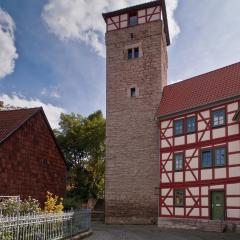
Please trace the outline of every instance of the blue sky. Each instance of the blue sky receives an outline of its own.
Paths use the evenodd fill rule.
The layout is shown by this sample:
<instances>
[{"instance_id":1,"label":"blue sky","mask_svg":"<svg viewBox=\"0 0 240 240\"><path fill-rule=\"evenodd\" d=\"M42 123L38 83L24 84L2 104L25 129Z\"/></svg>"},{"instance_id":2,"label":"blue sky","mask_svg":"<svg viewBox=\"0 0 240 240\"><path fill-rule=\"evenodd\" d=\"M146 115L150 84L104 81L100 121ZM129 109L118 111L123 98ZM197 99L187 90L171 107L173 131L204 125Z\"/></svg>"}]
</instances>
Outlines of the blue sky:
<instances>
[{"instance_id":1,"label":"blue sky","mask_svg":"<svg viewBox=\"0 0 240 240\"><path fill-rule=\"evenodd\" d=\"M116 9L147 1L141 0L52 0L33 1L29 0L0 0L0 26L5 30L0 32L0 98L7 103L24 107L43 106L53 127L57 127L57 122L60 112L76 112L85 115L100 109L105 113L105 69L104 46L104 23L101 17L102 12ZM168 82L172 83L227 65L238 62L240 58L240 17L239 13L240 5L240 0L167 0L172 43L168 50L169 56L169 75Z\"/></svg>"}]
</instances>

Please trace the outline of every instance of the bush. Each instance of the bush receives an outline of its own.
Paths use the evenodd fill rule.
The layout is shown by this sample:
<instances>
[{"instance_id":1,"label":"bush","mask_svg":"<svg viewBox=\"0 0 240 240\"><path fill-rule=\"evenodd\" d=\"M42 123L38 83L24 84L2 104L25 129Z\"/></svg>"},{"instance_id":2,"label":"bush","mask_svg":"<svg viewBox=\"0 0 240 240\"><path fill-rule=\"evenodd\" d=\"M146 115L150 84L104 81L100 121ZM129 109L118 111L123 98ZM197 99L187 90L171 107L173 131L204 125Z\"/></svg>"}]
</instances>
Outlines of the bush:
<instances>
[{"instance_id":1,"label":"bush","mask_svg":"<svg viewBox=\"0 0 240 240\"><path fill-rule=\"evenodd\" d=\"M31 214L35 214L40 212L41 210L38 200L37 200L30 197L29 198L23 201L15 198L5 199L4 200L0 202L0 208L3 216L12 215L17 215L19 209L20 214L22 215Z\"/></svg>"},{"instance_id":2,"label":"bush","mask_svg":"<svg viewBox=\"0 0 240 240\"><path fill-rule=\"evenodd\" d=\"M53 193L47 192L47 199L44 206L44 212L49 213L59 213L63 212L64 207L62 202L63 200L63 199L58 197L58 196L51 194Z\"/></svg>"}]
</instances>

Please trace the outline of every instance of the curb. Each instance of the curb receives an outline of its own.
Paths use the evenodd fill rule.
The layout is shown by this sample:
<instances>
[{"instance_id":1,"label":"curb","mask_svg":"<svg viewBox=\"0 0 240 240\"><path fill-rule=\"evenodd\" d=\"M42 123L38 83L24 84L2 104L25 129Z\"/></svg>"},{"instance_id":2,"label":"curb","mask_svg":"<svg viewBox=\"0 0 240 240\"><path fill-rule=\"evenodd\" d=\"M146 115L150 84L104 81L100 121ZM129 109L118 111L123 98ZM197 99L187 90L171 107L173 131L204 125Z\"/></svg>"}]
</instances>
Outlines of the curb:
<instances>
[{"instance_id":1,"label":"curb","mask_svg":"<svg viewBox=\"0 0 240 240\"><path fill-rule=\"evenodd\" d=\"M86 238L92 235L93 233L92 229L89 229L89 230L80 234L76 235L71 238L68 239L70 240L78 240Z\"/></svg>"}]
</instances>

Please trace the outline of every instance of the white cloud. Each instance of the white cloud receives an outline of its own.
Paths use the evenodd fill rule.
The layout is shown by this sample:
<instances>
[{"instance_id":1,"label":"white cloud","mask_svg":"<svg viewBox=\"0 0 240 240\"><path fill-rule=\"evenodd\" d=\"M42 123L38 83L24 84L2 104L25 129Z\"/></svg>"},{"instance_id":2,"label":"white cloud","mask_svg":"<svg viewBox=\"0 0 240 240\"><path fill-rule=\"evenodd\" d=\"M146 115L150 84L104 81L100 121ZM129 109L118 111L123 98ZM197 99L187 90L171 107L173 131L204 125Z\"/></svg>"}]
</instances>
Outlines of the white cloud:
<instances>
[{"instance_id":1,"label":"white cloud","mask_svg":"<svg viewBox=\"0 0 240 240\"><path fill-rule=\"evenodd\" d=\"M49 89L43 88L41 92L41 95L44 96L49 96L53 98L59 98L61 97L59 92L57 88L55 87L50 87Z\"/></svg>"},{"instance_id":2,"label":"white cloud","mask_svg":"<svg viewBox=\"0 0 240 240\"><path fill-rule=\"evenodd\" d=\"M75 40L84 42L90 46L95 50L97 54L103 57L105 56L104 34L105 30L105 24L102 18L101 13L119 9L132 5L134 5L147 2L144 0L83 0L48 0L48 3L44 7L42 15L50 31L52 32L62 40ZM174 12L177 8L178 0L167 0L167 9L168 13L170 34L172 39L174 38L179 34L180 30L174 18Z\"/></svg>"},{"instance_id":3,"label":"white cloud","mask_svg":"<svg viewBox=\"0 0 240 240\"><path fill-rule=\"evenodd\" d=\"M38 99L28 99L22 96L17 95L15 94L11 96L10 96L6 94L1 94L0 97L0 101L3 101L5 105L10 105L12 106L26 108L43 107L44 110L52 128L57 128L59 127L58 123L59 123L60 114L66 112L63 108L55 106L51 104L46 104L42 102Z\"/></svg>"},{"instance_id":4,"label":"white cloud","mask_svg":"<svg viewBox=\"0 0 240 240\"><path fill-rule=\"evenodd\" d=\"M9 14L0 8L0 79L5 77L7 75L12 73L14 69L15 65L15 61L18 57L18 55L16 51L14 34L15 28L15 24L13 20Z\"/></svg>"}]
</instances>

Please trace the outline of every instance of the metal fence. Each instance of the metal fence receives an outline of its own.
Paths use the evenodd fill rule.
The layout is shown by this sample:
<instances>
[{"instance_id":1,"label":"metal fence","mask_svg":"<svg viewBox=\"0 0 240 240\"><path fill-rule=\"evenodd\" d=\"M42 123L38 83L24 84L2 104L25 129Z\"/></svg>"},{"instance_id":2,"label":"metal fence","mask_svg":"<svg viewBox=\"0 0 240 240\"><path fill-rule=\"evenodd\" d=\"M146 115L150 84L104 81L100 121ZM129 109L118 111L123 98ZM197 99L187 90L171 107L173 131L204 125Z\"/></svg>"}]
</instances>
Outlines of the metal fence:
<instances>
[{"instance_id":1,"label":"metal fence","mask_svg":"<svg viewBox=\"0 0 240 240\"><path fill-rule=\"evenodd\" d=\"M87 209L84 209L79 211L62 213L56 214L39 214L29 215L7 216L0 216L0 240L46 240L69 239L75 235L88 230L91 226L91 210Z\"/></svg>"}]
</instances>

